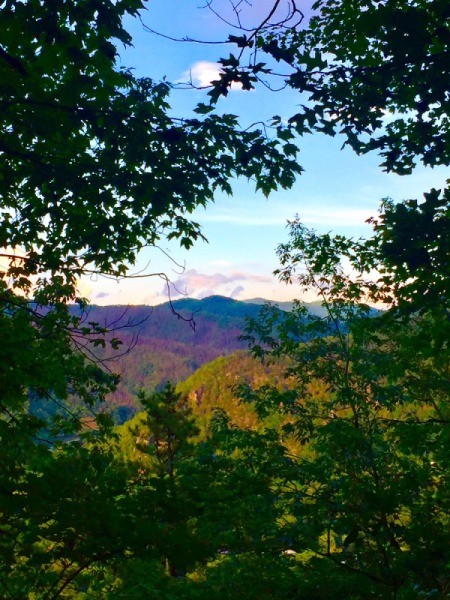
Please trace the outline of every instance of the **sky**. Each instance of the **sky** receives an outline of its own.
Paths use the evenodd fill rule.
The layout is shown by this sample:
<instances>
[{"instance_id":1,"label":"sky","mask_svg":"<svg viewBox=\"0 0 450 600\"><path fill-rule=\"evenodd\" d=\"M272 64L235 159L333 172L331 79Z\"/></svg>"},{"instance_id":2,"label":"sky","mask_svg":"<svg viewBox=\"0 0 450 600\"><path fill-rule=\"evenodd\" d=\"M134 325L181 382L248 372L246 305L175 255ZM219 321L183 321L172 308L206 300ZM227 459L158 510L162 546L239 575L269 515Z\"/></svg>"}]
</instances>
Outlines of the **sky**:
<instances>
[{"instance_id":1,"label":"sky","mask_svg":"<svg viewBox=\"0 0 450 600\"><path fill-rule=\"evenodd\" d=\"M167 301L169 292L172 300L187 295L196 299L219 293L239 300L261 297L271 300L315 299L301 295L296 287L280 283L273 274L278 265L275 250L280 243L287 241L286 222L298 215L304 224L321 233L332 232L355 237L369 236L371 230L364 220L376 215L382 198L390 197L396 201L419 197L433 187L442 188L448 175L445 169L417 167L412 175L402 176L382 172L378 155L357 156L349 149L341 149L343 138L312 134L299 140L299 162L304 170L291 190L278 190L267 199L260 193L255 193L254 184L241 180L232 182L234 193L232 198L219 193L207 208L196 210L192 218L200 224L208 243L200 241L187 252L173 243L162 242L160 248L144 249L131 273L150 276L118 281L98 276L80 281L80 292L96 304L156 304ZM214 41L227 39L230 29L200 0L152 0L139 19L127 19L126 26L133 38L133 48L119 48L121 64L134 69L135 76L146 76L158 81L164 78L173 83L192 82L197 86L206 86L217 75L217 60L233 51L231 46L173 41L151 32L147 28L172 37ZM234 87L227 97L220 99L218 109L238 116L243 127L256 121L269 120L275 114L287 120L302 101L300 93L290 90L272 92L261 86L249 93ZM188 116L199 101L207 101L206 90L186 89L173 89L169 101L175 116ZM272 4L271 0L255 0L254 7L243 3L242 21L250 27L267 15ZM212 5L223 17L231 19L228 0L214 0ZM307 19L310 12L307 2L299 1ZM171 282L169 290L166 280L157 273L164 273Z\"/></svg>"}]
</instances>

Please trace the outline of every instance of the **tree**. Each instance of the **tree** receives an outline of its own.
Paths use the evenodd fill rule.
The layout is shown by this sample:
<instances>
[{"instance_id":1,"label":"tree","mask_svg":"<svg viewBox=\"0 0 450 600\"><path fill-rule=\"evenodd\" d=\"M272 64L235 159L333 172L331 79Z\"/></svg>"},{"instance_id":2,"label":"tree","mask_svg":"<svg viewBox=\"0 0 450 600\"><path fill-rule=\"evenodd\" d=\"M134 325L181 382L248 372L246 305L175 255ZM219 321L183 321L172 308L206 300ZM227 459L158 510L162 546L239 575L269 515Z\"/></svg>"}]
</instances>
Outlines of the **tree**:
<instances>
[{"instance_id":1,"label":"tree","mask_svg":"<svg viewBox=\"0 0 450 600\"><path fill-rule=\"evenodd\" d=\"M386 171L408 175L419 162L432 167L450 164L450 24L450 8L446 0L388 0L355 2L351 0L316 0L312 5L310 15L303 14L294 0L274 0L266 17L256 26L244 23L245 12L240 5L229 2L236 21L229 23L243 35L229 35L229 42L237 45L237 52L220 61L223 75L210 92L212 102L227 89L223 84L245 76L250 88L259 81L270 87L275 74L278 88L280 80L288 87L299 92L300 108L289 120L291 127L301 136L313 132L344 136L344 145L349 145L358 153L379 152L383 159L381 165ZM425 278L423 283L415 276L415 285L420 286L430 279L433 261L440 258L431 258L433 244L440 248L441 258L446 254L444 242L448 235L440 230L445 203L436 191L429 191L425 205L420 209L418 200L412 200L389 212L391 234L389 246L380 243L379 252L387 252L385 258L388 264L401 258L412 267L414 261ZM444 268L441 272L446 273L441 290L445 292L448 273ZM282 123L280 117L274 117L274 124ZM443 198L448 200L448 188Z\"/></svg>"},{"instance_id":2,"label":"tree","mask_svg":"<svg viewBox=\"0 0 450 600\"><path fill-rule=\"evenodd\" d=\"M67 303L77 301L83 309L86 303L76 294L77 277L94 272L124 277L143 246L154 246L162 236L178 239L187 249L201 234L199 226L188 218L195 208L213 199L216 188L231 194L230 179L234 176L252 177L265 194L279 185L290 186L299 168L294 160L285 160L281 140L270 140L258 129L240 131L234 115L201 115L188 119L171 117L168 101L169 83L137 78L119 62L118 46L132 43L121 22L125 14L136 16L144 6L141 0L120 3L104 2L48 2L44 0L8 1L2 5L2 30L0 35L1 169L0 186L1 202L0 245L2 249L3 267L0 293L2 328L18 341L17 353L5 357L2 367L9 396L25 400L30 389L36 397L51 396L63 401L72 392L95 405L115 380L92 366L86 371L78 353L95 362L95 347L105 345L106 328L68 312ZM16 372L17 366L27 364L25 378ZM112 336L113 349L121 343Z\"/></svg>"},{"instance_id":3,"label":"tree","mask_svg":"<svg viewBox=\"0 0 450 600\"><path fill-rule=\"evenodd\" d=\"M231 192L229 178L234 175L253 177L267 192L279 183L288 185L297 169L293 162L281 161L276 141L268 142L260 131L238 131L236 119L229 115L179 120L168 115L169 84L134 78L131 71L120 66L116 44L130 45L131 39L121 24L126 13L136 16L143 7L141 0L116 5L112 3L53 3L31 0L26 3L7 1L2 11L2 128L4 132L1 149L3 160L2 191L4 217L1 242L4 246L21 247L27 252L25 274L48 271L79 274L91 264L97 270L122 274L125 260L129 265L142 245L153 245L163 234L180 239L187 248L199 235L198 227L186 218L194 208L211 200L216 188Z\"/></svg>"},{"instance_id":4,"label":"tree","mask_svg":"<svg viewBox=\"0 0 450 600\"><path fill-rule=\"evenodd\" d=\"M115 484L107 485L101 470L111 463L88 462L102 434L110 430L111 422L98 407L118 378L100 364L95 350L110 344L115 351L121 343L104 324L94 323L68 305L76 302L83 311L87 303L77 294L77 280L82 274L101 273L118 277L125 276L141 248L154 245L163 237L176 239L187 249L201 236L200 227L189 218L194 209L212 200L216 189L231 193L230 179L235 176L251 177L266 195L278 186L289 186L300 169L293 158L286 161L283 138L269 139L259 129L240 130L235 116L203 114L187 119L171 116L168 100L170 84L137 77L120 63L119 46L132 43L121 22L126 15L136 16L144 6L142 0L111 1L7 0L1 4L0 59L0 157L0 243L2 264L0 283L0 329L2 336L0 375L0 435L3 471L0 486L0 522L2 537L1 585L3 597L17 598L44 590L49 598L65 594L66 582L77 575L87 556L107 559L107 551L94 544L96 521L108 492L115 498ZM79 492L94 514L60 518L53 502L46 504L53 485L65 496L58 497L64 507L72 505ZM92 548L78 554L63 539L72 528L81 547L89 537L98 552ZM31 567L38 571L42 559L43 580L27 579ZM50 547L44 543L42 552L35 550L49 528ZM88 492L87 473L101 481ZM52 578L57 582L50 593L47 584ZM64 573L60 588L57 563ZM45 409L50 402L58 408Z\"/></svg>"},{"instance_id":5,"label":"tree","mask_svg":"<svg viewBox=\"0 0 450 600\"><path fill-rule=\"evenodd\" d=\"M259 320L251 321L249 339L257 356L287 356L293 362L287 374L297 380L296 391L282 392L269 386L259 391L244 389L244 396L263 413L274 406L290 417L285 429L301 442L296 489L288 509L292 521L286 532L294 541L293 546L303 557L305 595L311 594L324 578L333 578L337 598L344 592L351 598L405 598L422 596L443 598L448 594L447 561L448 452L449 312L449 297L441 292L448 281L448 267L438 257L449 244L445 234L436 235L429 247L425 238L420 245L398 245L398 216L413 211L422 218L433 210L437 230L449 231L448 200L434 191L423 203L385 204L379 219L374 221L375 235L367 240L352 240L342 236L320 235L306 229L298 219L290 223L290 242L279 247L280 278L288 283L298 282L302 290L315 290L327 308L327 317L313 317L299 303L293 313L283 320L275 307L266 307ZM310 382L317 380L326 385L327 395L321 399L311 392ZM374 311L365 303L384 301L384 311ZM379 272L378 280L373 279L374 268ZM413 259L416 250L421 260ZM433 262L433 274L427 270Z\"/></svg>"},{"instance_id":6,"label":"tree","mask_svg":"<svg viewBox=\"0 0 450 600\"><path fill-rule=\"evenodd\" d=\"M445 0L388 0L355 2L351 0L318 0L313 3L311 17L306 19L294 1L273 1L269 15L256 27L246 25L239 5L234 6L235 27L242 30L242 36L232 35L228 40L238 45L237 53L221 61L225 80L231 80L245 73L251 88L258 80L270 83L270 76L278 71L271 58L278 62L286 85L302 94L300 109L289 121L300 135L312 131L321 131L330 135L341 134L355 151L363 153L375 150L382 154L384 169L402 174L409 173L419 160L428 165L448 165L450 158L449 115L450 51L449 6ZM215 98L222 82L218 82L211 94Z\"/></svg>"},{"instance_id":7,"label":"tree","mask_svg":"<svg viewBox=\"0 0 450 600\"><path fill-rule=\"evenodd\" d=\"M445 596L448 584L443 575L446 546L448 387L448 193L431 192L423 205L413 201L396 206L387 203L375 227L375 238L366 242L308 233L299 223L292 224L292 243L280 248L281 274L288 282L304 259L308 265L302 285L317 287L330 310L327 318L307 320L269 318L254 326L263 339L258 351L264 355L267 344L293 361L290 377L298 377L298 390L248 392L261 410L274 403L290 417L284 430L305 444L300 468L295 470L273 431L261 436L234 428L221 413L214 420L216 442L193 452L188 443L179 445L187 454L175 466L173 446L158 444L160 471L142 480L118 463L100 437L110 426L104 414L97 417L97 430L89 432L74 397L95 409L115 380L97 366L92 351L105 344L106 328L71 313L67 303L77 300L76 277L94 271L121 277L144 245L154 245L161 236L177 238L186 248L202 234L189 217L194 208L212 199L215 188L229 192L231 175L251 176L266 194L276 185L290 185L298 171L292 129L304 134L309 127L331 133L340 130L357 151L381 150L387 169L408 173L417 157L427 164L448 164L448 51L447 8L442 2L362 3L324 1L316 4L319 14L304 31L273 30L267 19L251 36L232 39L243 49L254 47L293 67L287 83L311 96L287 130L276 120L278 140L267 140L259 130L239 131L234 116L216 116L208 106L198 106L196 119L169 117L168 84L137 78L120 66L115 44L131 42L122 25L122 17L142 9L141 2L6 1L3 5L0 44L2 142L0 243L5 264L0 288L2 345L1 380L0 585L4 598L42 597L55 598L94 592L112 597L127 597L127 584L151 570L152 581L145 580L147 595L186 596L185 590L234 594L223 580L236 566L248 598L277 593L278 574L284 573L279 597L314 596L325 577L350 598ZM212 100L236 77L247 87L266 67L254 61L242 76L237 57L229 58ZM190 573L206 577L196 589L167 582L159 558L169 559L173 574ZM390 308L384 315L368 319L362 300L384 300ZM51 398L62 411L52 411L42 418L29 404ZM247 578L246 571L253 565L274 568L275 577ZM318 377L330 390L318 400L304 384ZM359 276L352 280L341 268L341 257L348 259ZM167 417L166 437L175 431L172 416L156 411L151 416ZM299 555L287 568L284 550L293 546ZM381 129L384 110L394 111L393 123ZM379 282L367 281L369 269L380 271ZM357 35L346 35L354 19ZM423 240L420 224L432 230ZM160 538L169 530L170 548ZM218 545L231 553L218 558ZM417 75L422 65L429 67L426 75ZM393 20L395 36L385 23Z\"/></svg>"},{"instance_id":8,"label":"tree","mask_svg":"<svg viewBox=\"0 0 450 600\"><path fill-rule=\"evenodd\" d=\"M104 597L131 598L146 593L151 597L195 598L232 597L238 588L243 597L258 598L264 589L273 589L273 598L286 598L279 590L284 586L277 576L281 571L276 559L284 547L278 536L277 520L282 513L280 492L292 464L273 431L262 434L237 428L219 408L213 415L210 427L200 437L188 398L168 384L163 391L140 395L145 410L119 429L115 454L118 471L127 473L128 486L120 505L128 508L127 547L111 559L107 556L101 563L112 586L103 588ZM268 566L272 569L268 574L263 571ZM265 557L266 551L275 556ZM292 589L291 580L286 586Z\"/></svg>"},{"instance_id":9,"label":"tree","mask_svg":"<svg viewBox=\"0 0 450 600\"><path fill-rule=\"evenodd\" d=\"M445 597L448 592L445 515L448 430L449 332L448 271L449 190L426 192L424 202L410 199L397 204L385 199L379 219L372 219L375 235L366 241L309 232L298 219L290 224L291 242L279 247L280 278L288 283L299 281L302 290L316 290L328 311L327 318L311 318L299 304L291 316L283 319L275 308L266 307L259 320L251 321L248 339L259 356L288 356L293 365L287 375L297 378L297 391L281 393L273 388L243 391L263 415L276 406L290 418L285 431L295 434L303 446L290 510L292 528L286 528L301 556L304 594L320 596L321 582L328 578L337 596L410 598L422 595ZM314 131L341 135L356 152L380 151L385 170L407 175L419 161L432 166L449 164L449 3L413 1L354 2L345 0L319 0L313 4L314 14L306 24L294 1L289 3L288 18L276 21L283 2L274 2L269 16L256 28L244 29L237 5L234 9L243 35L229 38L240 47L237 54L221 61L228 80L244 71L252 86L277 70L264 62L264 53L290 70L284 83L302 94L302 105L289 122L300 135ZM318 380L327 386L328 395L322 399L311 393L311 382ZM370 310L368 302L383 302L386 310L382 315ZM220 81L210 93L213 101L220 90ZM344 271L347 262L354 276Z\"/></svg>"}]
</instances>

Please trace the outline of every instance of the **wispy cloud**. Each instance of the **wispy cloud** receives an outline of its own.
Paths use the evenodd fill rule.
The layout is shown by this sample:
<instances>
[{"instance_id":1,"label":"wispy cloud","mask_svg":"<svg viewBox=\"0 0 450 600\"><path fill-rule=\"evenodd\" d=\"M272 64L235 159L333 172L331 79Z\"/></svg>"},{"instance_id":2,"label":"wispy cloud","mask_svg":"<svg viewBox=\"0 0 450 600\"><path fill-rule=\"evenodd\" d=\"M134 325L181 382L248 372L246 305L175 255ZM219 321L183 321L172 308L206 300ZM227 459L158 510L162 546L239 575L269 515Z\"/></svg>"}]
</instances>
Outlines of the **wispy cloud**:
<instances>
[{"instance_id":1,"label":"wispy cloud","mask_svg":"<svg viewBox=\"0 0 450 600\"><path fill-rule=\"evenodd\" d=\"M313 209L299 209L298 213L301 220L308 225L341 226L360 226L372 215L374 211L367 208L358 208L318 207ZM270 226L278 226L286 224L288 218L293 218L293 215L277 206L276 212L256 215L252 214L224 212L213 214L206 213L202 215L201 220L206 223L224 223L239 226L251 227ZM293 207L289 207L291 213Z\"/></svg>"},{"instance_id":2,"label":"wispy cloud","mask_svg":"<svg viewBox=\"0 0 450 600\"><path fill-rule=\"evenodd\" d=\"M222 259L219 259L211 261L210 262L209 264L216 267L225 267L225 268L233 266L232 265L232 263L228 260Z\"/></svg>"},{"instance_id":3,"label":"wispy cloud","mask_svg":"<svg viewBox=\"0 0 450 600\"><path fill-rule=\"evenodd\" d=\"M372 216L372 211L365 208L345 208L335 207L329 208L323 207L323 208L304 210L299 211L299 216L305 223L327 225L359 226L369 218Z\"/></svg>"},{"instance_id":4,"label":"wispy cloud","mask_svg":"<svg viewBox=\"0 0 450 600\"><path fill-rule=\"evenodd\" d=\"M266 216L262 215L257 216L255 215L235 214L222 212L218 214L211 215L205 214L202 218L202 222L217 223L225 223L240 226L260 226L281 225L286 223L286 218L281 216L269 215Z\"/></svg>"},{"instance_id":5,"label":"wispy cloud","mask_svg":"<svg viewBox=\"0 0 450 600\"><path fill-rule=\"evenodd\" d=\"M201 273L194 269L189 269L176 280L169 284L169 291L166 285L162 291L162 295L168 296L170 291L170 295L174 297L185 294L200 298L215 294L223 294L235 297L241 293L244 289L243 284L247 282L258 283L268 283L272 281L272 278L264 275L254 275L239 271L233 271L228 274L219 273L211 274Z\"/></svg>"},{"instance_id":6,"label":"wispy cloud","mask_svg":"<svg viewBox=\"0 0 450 600\"><path fill-rule=\"evenodd\" d=\"M245 288L241 285L239 285L233 289L230 295L231 298L237 298L241 293L245 291Z\"/></svg>"}]
</instances>

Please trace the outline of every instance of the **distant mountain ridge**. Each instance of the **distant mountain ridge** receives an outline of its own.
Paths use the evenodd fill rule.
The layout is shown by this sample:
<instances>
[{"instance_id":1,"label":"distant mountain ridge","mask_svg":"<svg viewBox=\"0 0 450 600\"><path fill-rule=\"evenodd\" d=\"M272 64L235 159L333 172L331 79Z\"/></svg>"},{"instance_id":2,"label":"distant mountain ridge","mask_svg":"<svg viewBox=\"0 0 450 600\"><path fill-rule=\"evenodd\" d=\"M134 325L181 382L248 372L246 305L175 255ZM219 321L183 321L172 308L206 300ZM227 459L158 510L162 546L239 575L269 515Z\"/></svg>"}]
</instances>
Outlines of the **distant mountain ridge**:
<instances>
[{"instance_id":1,"label":"distant mountain ridge","mask_svg":"<svg viewBox=\"0 0 450 600\"><path fill-rule=\"evenodd\" d=\"M137 395L142 388L148 390L161 389L169 380L175 383L185 380L201 366L219 357L247 348L246 344L238 339L243 331L246 317L256 317L260 311L261 305L248 303L221 296L212 296L201 300L184 298L152 307L143 305L133 306L90 306L83 317L86 322L96 322L102 326L115 328L114 335L122 340L122 352L129 347L130 351L114 359L114 352L102 353L102 358L108 358L107 367L121 375L122 380L118 388L108 399L112 406L128 406L130 410L139 407Z\"/></svg>"},{"instance_id":2,"label":"distant mountain ridge","mask_svg":"<svg viewBox=\"0 0 450 600\"><path fill-rule=\"evenodd\" d=\"M138 394L143 389L150 391L162 388L168 380L177 383L186 379L203 365L221 356L248 349L246 344L238 339L243 332L247 317L256 318L265 300L257 298L252 301L241 301L217 295L202 299L184 298L152 307L143 305L129 306L90 306L84 316L85 321L97 322L102 326L115 328L114 335L122 340L122 356L104 352L102 358L108 358L107 367L121 375L122 380L118 388L108 399L112 406L129 407L130 414L139 407ZM318 303L306 304L313 314L318 314ZM291 309L293 303L277 303L281 310Z\"/></svg>"},{"instance_id":3,"label":"distant mountain ridge","mask_svg":"<svg viewBox=\"0 0 450 600\"><path fill-rule=\"evenodd\" d=\"M243 300L245 303L258 305L260 306L268 303L277 306L281 310L286 312L290 312L294 305L294 301L269 301L263 298L251 298L253 299ZM326 314L326 308L323 307L322 301L318 301L308 302L302 302L301 305L306 307L310 314L317 316L324 317Z\"/></svg>"}]
</instances>

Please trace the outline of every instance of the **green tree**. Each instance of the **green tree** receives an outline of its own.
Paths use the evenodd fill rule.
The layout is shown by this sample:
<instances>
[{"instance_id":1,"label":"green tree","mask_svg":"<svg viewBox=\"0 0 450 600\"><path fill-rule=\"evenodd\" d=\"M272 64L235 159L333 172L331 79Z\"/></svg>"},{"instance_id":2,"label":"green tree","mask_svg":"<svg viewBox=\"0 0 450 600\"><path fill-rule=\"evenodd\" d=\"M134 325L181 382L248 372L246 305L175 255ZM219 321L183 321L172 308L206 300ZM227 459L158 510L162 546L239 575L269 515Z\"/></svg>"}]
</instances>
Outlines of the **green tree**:
<instances>
[{"instance_id":1,"label":"green tree","mask_svg":"<svg viewBox=\"0 0 450 600\"><path fill-rule=\"evenodd\" d=\"M190 119L172 117L168 100L170 84L137 77L121 64L118 48L132 42L122 23L125 16L135 16L145 7L141 0L111 1L7 0L1 4L0 59L0 254L1 262L0 285L0 430L2 473L0 484L1 574L2 597L9 598L66 596L72 580L132 544L126 529L120 492L126 485L108 478L110 460L95 440L112 425L104 413L97 414L99 405L118 378L101 365L95 350L110 344L115 351L121 343L113 334L105 338L108 328L69 308L69 303L78 303L82 312L87 303L77 294L76 283L82 274L100 273L124 277L143 246L154 246L161 238L176 239L187 249L202 235L198 225L189 218L194 209L211 201L217 189L230 193L232 176L251 177L265 194L279 186L289 186L300 169L294 160L285 160L283 138L269 140L260 129L240 130L235 116L202 113ZM90 432L86 419L92 409L97 415L95 430ZM107 532L100 534L96 522L117 535L117 545ZM111 507L111 518L102 518L105 506ZM74 511L77 501L85 508ZM103 458L96 462L95 451ZM65 446L60 439L73 442Z\"/></svg>"},{"instance_id":2,"label":"green tree","mask_svg":"<svg viewBox=\"0 0 450 600\"><path fill-rule=\"evenodd\" d=\"M169 116L167 99L170 86L147 78L138 79L121 64L116 45L132 43L121 20L125 14L136 15L143 7L141 0L116 4L108 2L50 2L31 0L26 2L7 1L2 8L1 60L2 144L2 201L3 217L0 242L5 247L21 247L27 255L21 268L25 274L62 271L70 282L69 274L89 269L121 275L143 245L153 245L162 235L177 238L188 248L199 235L198 225L189 222L188 215L198 206L212 200L216 188L231 193L229 179L235 175L256 178L256 183L268 191L281 183L288 185L298 168L293 161L281 161L277 141L268 141L260 131L239 131L236 118L230 115L180 119Z\"/></svg>"},{"instance_id":3,"label":"green tree","mask_svg":"<svg viewBox=\"0 0 450 600\"><path fill-rule=\"evenodd\" d=\"M447 491L449 339L449 190L426 192L424 201L384 202L379 219L372 219L375 235L366 241L309 232L298 219L290 224L291 242L279 247L280 278L287 282L299 281L302 290L313 290L322 298L328 314L325 318L311 318L299 304L290 317L282 319L276 309L267 307L250 325L249 339L256 355L287 355L294 365L287 373L298 380L297 390L282 393L269 386L258 391L247 389L244 395L263 415L276 406L292 420L286 427L304 445L299 462L297 486L291 498L292 527L288 529L301 556L303 582L299 588L308 596L330 598L330 587L338 597L444 597L448 594L447 560ZM239 46L238 53L221 62L229 80L244 71L251 85L277 71L265 63L264 53L282 65L286 85L302 93L300 108L289 122L300 135L315 131L341 136L358 154L378 150L385 170L408 175L418 162L432 166L449 164L449 8L446 2L387 0L357 3L350 0L319 0L313 4L313 16L306 22L293 2L283 22L274 18L283 3L274 1L269 17L253 30L229 38ZM327 386L328 395L319 399L311 390L310 384L318 380ZM369 302L384 302L385 312L380 316L368 307ZM213 101L220 91L220 81L210 93ZM253 55L247 66L244 57L249 50ZM343 264L351 265L353 277L345 271ZM323 581L331 583L324 592Z\"/></svg>"},{"instance_id":4,"label":"green tree","mask_svg":"<svg viewBox=\"0 0 450 600\"><path fill-rule=\"evenodd\" d=\"M120 428L117 459L128 473L127 499L133 508L129 528L135 531L135 543L127 549L127 558L121 557L114 561L117 577L110 598L129 598L147 592L149 597L206 598L214 594L220 597L232 597L238 588L244 597L257 598L262 590L276 590L281 584L277 577L276 560L286 545L278 537L277 519L284 513L279 493L289 473L291 462L273 431L260 435L252 431L240 429L233 425L222 411L216 411L209 430L199 438L188 399L169 385L162 392L140 395L146 410ZM142 554L143 545L153 543L153 553ZM269 564L272 571L266 574L264 570ZM273 598L285 597L274 592ZM115 571L107 564L109 574ZM267 551L272 557L264 558Z\"/></svg>"},{"instance_id":5,"label":"green tree","mask_svg":"<svg viewBox=\"0 0 450 600\"><path fill-rule=\"evenodd\" d=\"M102 345L105 329L67 313L66 303L78 300L75 283L80 275L93 272L119 276L125 275L142 247L155 245L162 236L179 240L188 249L201 234L199 226L188 218L194 209L211 201L217 189L231 193L230 179L235 176L251 177L266 194L278 185L289 186L299 168L294 160L285 160L280 140L269 140L259 129L240 131L235 116L209 114L187 119L170 116L168 100L169 83L137 78L121 64L117 48L132 42L121 21L126 14L136 16L144 6L140 0L120 3L30 0L26 2L6 1L1 8L2 26L0 37L1 166L0 189L1 207L0 240L3 267L1 284L2 328L28 327L28 334L16 335L24 356L13 359L20 364L29 360L43 373L48 355L43 339L62 346L50 354L59 357L58 374L48 368L48 381L22 382L11 373L11 386L24 390L31 388L37 393L56 391L61 398L68 394L61 389L64 378L78 394L91 385L95 397L98 384L93 373L78 377L71 352L73 345L90 358L96 345Z\"/></svg>"},{"instance_id":6,"label":"green tree","mask_svg":"<svg viewBox=\"0 0 450 600\"><path fill-rule=\"evenodd\" d=\"M160 393L141 395L146 410L118 430L116 438L55 442L52 451L23 436L17 440L22 445L3 449L2 505L0 571L1 598L18 600L22 598L134 598L142 596L152 598L206 598L215 593L220 597L232 597L231 575L245 597L256 598L262 589L278 589L276 558L285 545L278 537L277 519L283 511L279 493L291 464L273 432L261 435L234 427L222 413L218 413L206 438L199 442L188 402L169 385ZM264 558L268 548L274 557ZM269 564L271 571L267 574L263 571ZM258 580L258 593L252 590Z\"/></svg>"},{"instance_id":7,"label":"green tree","mask_svg":"<svg viewBox=\"0 0 450 600\"><path fill-rule=\"evenodd\" d=\"M266 307L259 320L251 321L249 338L257 355L288 356L293 363L287 374L298 379L295 392L281 392L269 386L260 391L248 390L244 394L262 413L275 406L291 418L285 429L303 444L298 467L297 486L287 506L292 519L287 531L295 542L293 547L305 557L305 593L309 594L328 577L333 580L337 598L344 592L353 598L378 598L446 597L448 590L448 503L449 379L449 297L441 292L448 278L448 267L443 262L439 268L439 257L448 245L447 234L436 236L428 247L426 235L419 246L410 243L403 252L386 252L398 244L397 216L411 211L424 216L432 203L438 229L449 232L448 200L434 191L419 205L409 202L397 205L386 202L379 219L374 221L375 235L366 241L309 232L298 219L290 224L290 241L277 249L281 264L279 275L284 282L298 282L302 290L315 290L327 309L327 317L311 317L299 303L291 315L282 320L274 307ZM310 390L309 384L316 379L326 384L327 395L319 400ZM365 302L384 301L385 311L374 311ZM420 261L413 260L413 249L419 250ZM378 270L378 280L373 278L374 269Z\"/></svg>"},{"instance_id":8,"label":"green tree","mask_svg":"<svg viewBox=\"0 0 450 600\"><path fill-rule=\"evenodd\" d=\"M259 79L270 79L270 75L278 71L272 59L279 63L286 85L302 94L300 110L289 120L301 135L311 131L321 131L329 135L342 134L349 145L359 153L375 150L381 153L385 170L408 174L419 160L428 165L448 165L450 158L449 116L450 50L449 5L445 0L381 0L374 2L367 0L317 0L312 4L311 15L301 14L303 7L293 2L273 1L270 16L250 32L246 29L243 36L230 35L230 41L237 44L239 52L222 61L225 78L232 79L246 72L250 87ZM212 92L213 99L220 90L220 81ZM247 51L252 53L247 64Z\"/></svg>"}]
</instances>

